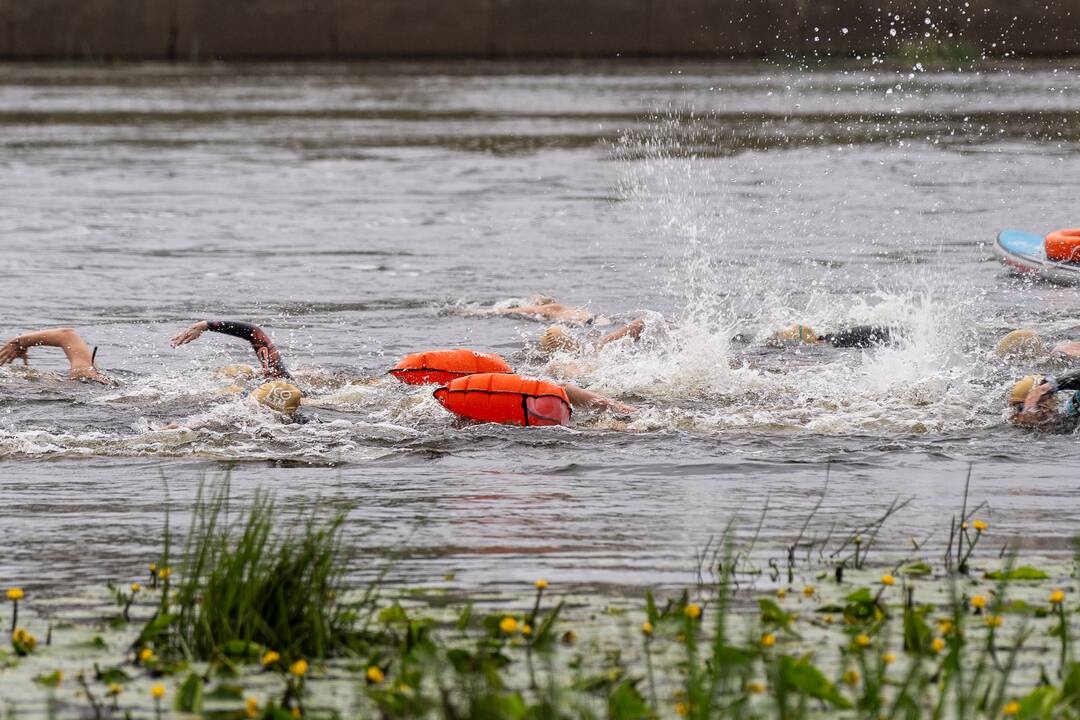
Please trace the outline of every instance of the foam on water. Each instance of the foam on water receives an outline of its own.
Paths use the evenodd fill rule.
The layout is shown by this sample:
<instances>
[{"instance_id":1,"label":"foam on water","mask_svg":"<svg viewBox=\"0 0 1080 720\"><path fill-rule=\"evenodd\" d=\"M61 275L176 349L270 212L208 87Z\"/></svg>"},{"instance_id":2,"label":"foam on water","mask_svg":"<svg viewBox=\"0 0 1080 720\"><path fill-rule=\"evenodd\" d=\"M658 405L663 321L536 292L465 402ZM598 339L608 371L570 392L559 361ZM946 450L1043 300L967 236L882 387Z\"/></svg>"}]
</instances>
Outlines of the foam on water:
<instances>
[{"instance_id":1,"label":"foam on water","mask_svg":"<svg viewBox=\"0 0 1080 720\"><path fill-rule=\"evenodd\" d=\"M620 192L648 231L663 238L671 250L669 288L678 308L672 321L645 314L649 329L638 344L623 339L586 358L557 357L551 368L603 392L643 399L652 409L649 419L703 432L752 427L801 429L824 433L949 431L1000 422L1000 413L986 410L986 352L978 350L976 331L980 296L969 284L916 264L893 271L888 278L873 276L852 283L852 266L806 263L801 239L778 233L766 243L746 241L756 230L740 226L731 204L746 201L728 190L721 159L700 160L684 152L672 152L682 137L695 135L672 119L653 126L663 137L624 137L620 152L633 145L635 161L627 164ZM861 350L814 347L763 349L759 343L774 331L799 322L824 332L860 323L895 327L900 337L895 344ZM748 347L730 341L736 330L753 339ZM873 282L872 292L834 291L830 288L856 288ZM807 228L810 237L826 228Z\"/></svg>"}]
</instances>

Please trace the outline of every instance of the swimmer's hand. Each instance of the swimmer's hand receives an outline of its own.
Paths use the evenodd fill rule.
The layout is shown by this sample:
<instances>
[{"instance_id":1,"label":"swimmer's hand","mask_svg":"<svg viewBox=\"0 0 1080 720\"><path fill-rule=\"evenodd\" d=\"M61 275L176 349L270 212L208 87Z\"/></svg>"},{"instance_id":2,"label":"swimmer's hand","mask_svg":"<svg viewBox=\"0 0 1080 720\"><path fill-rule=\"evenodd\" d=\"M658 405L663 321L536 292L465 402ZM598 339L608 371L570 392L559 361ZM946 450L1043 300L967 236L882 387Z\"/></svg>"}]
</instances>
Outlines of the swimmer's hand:
<instances>
[{"instance_id":1,"label":"swimmer's hand","mask_svg":"<svg viewBox=\"0 0 1080 720\"><path fill-rule=\"evenodd\" d=\"M568 398L573 406L605 411L609 410L620 413L628 414L637 413L636 408L591 391L585 390L573 384L567 384L563 386Z\"/></svg>"},{"instance_id":2,"label":"swimmer's hand","mask_svg":"<svg viewBox=\"0 0 1080 720\"><path fill-rule=\"evenodd\" d=\"M632 415L637 413L638 409L633 406L620 402L612 400L609 400L606 404L603 409L619 414L628 415Z\"/></svg>"},{"instance_id":3,"label":"swimmer's hand","mask_svg":"<svg viewBox=\"0 0 1080 720\"><path fill-rule=\"evenodd\" d=\"M0 350L0 366L7 364L19 358L23 360L24 366L28 366L28 353L27 348L22 345L17 337L6 343Z\"/></svg>"},{"instance_id":4,"label":"swimmer's hand","mask_svg":"<svg viewBox=\"0 0 1080 720\"><path fill-rule=\"evenodd\" d=\"M196 323L174 336L171 341L171 347L175 348L193 341L199 338L203 332L208 329L208 323L204 320Z\"/></svg>"},{"instance_id":5,"label":"swimmer's hand","mask_svg":"<svg viewBox=\"0 0 1080 720\"><path fill-rule=\"evenodd\" d=\"M1025 398L1023 406L1023 414L1029 414L1035 412L1043 398L1054 392L1054 386L1048 383L1044 383L1031 390Z\"/></svg>"}]
</instances>

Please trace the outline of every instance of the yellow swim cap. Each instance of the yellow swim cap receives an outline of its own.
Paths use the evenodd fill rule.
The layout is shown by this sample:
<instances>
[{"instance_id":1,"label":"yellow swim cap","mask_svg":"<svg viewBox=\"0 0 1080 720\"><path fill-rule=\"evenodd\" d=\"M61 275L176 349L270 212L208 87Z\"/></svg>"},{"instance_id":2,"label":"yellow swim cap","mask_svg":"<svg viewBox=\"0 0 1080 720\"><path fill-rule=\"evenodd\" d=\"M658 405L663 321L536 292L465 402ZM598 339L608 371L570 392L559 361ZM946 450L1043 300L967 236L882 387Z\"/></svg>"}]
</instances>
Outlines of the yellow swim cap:
<instances>
[{"instance_id":1,"label":"yellow swim cap","mask_svg":"<svg viewBox=\"0 0 1080 720\"><path fill-rule=\"evenodd\" d=\"M1043 379L1043 375L1028 375L1015 383L1010 390L1008 397L1009 406L1022 405L1029 392L1035 387L1042 383Z\"/></svg>"},{"instance_id":2,"label":"yellow swim cap","mask_svg":"<svg viewBox=\"0 0 1080 720\"><path fill-rule=\"evenodd\" d=\"M793 343L801 343L812 344L818 342L818 336L811 327L805 325L797 324L790 327L784 330L778 331L771 336L771 342L776 344Z\"/></svg>"},{"instance_id":3,"label":"yellow swim cap","mask_svg":"<svg viewBox=\"0 0 1080 720\"><path fill-rule=\"evenodd\" d=\"M562 326L555 325L548 328L542 335L539 340L538 344L541 350L550 353L561 351L575 352L579 350L581 346Z\"/></svg>"},{"instance_id":4,"label":"yellow swim cap","mask_svg":"<svg viewBox=\"0 0 1080 720\"><path fill-rule=\"evenodd\" d=\"M215 370L215 374L221 377L228 378L234 378L251 379L257 376L257 370L249 365L241 364L235 364L222 367Z\"/></svg>"},{"instance_id":5,"label":"yellow swim cap","mask_svg":"<svg viewBox=\"0 0 1080 720\"><path fill-rule=\"evenodd\" d=\"M272 381L262 385L254 391L253 397L261 404L273 410L286 414L290 414L296 411L300 405L302 395L300 390L295 386L283 381Z\"/></svg>"},{"instance_id":6,"label":"yellow swim cap","mask_svg":"<svg viewBox=\"0 0 1080 720\"><path fill-rule=\"evenodd\" d=\"M1047 347L1037 331L1025 328L1012 331L1005 335L997 345L994 352L998 357L1015 359L1032 358L1047 354Z\"/></svg>"}]
</instances>

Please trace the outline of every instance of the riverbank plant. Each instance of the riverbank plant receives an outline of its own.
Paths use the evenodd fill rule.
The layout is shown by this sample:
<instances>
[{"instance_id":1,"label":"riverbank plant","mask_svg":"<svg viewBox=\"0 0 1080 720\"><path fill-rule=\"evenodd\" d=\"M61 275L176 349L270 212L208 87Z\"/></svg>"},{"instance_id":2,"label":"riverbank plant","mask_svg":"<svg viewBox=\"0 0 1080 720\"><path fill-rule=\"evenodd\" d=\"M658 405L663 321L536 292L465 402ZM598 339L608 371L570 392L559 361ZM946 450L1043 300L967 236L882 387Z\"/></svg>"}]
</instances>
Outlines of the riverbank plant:
<instances>
[{"instance_id":1,"label":"riverbank plant","mask_svg":"<svg viewBox=\"0 0 1080 720\"><path fill-rule=\"evenodd\" d=\"M27 662L34 684L49 693L50 707L71 708L71 717L156 717L175 711L215 718L440 718L445 719L646 718L952 718L982 720L1005 718L1080 718L1080 664L1074 659L1072 568L1060 563L1049 571L1016 563L1014 548L984 559L984 547L994 528L964 501L942 554L921 541L910 554L888 558L874 538L903 503L897 500L883 516L819 538L808 534L806 522L793 541L777 549L788 565L772 562L748 545L740 546L729 526L711 553L698 553L699 574L713 578L691 589L617 603L568 593L542 578L526 593L472 603L467 596L423 603L406 590L377 603L372 588L348 588L341 534L345 516L308 514L294 530L281 529L283 513L261 492L244 510L229 514L227 485L199 499L185 546L174 558L166 552L155 562L159 588L119 593L116 598L133 625L107 623L90 642L82 635L69 658L53 645L28 656L0 659L0 687ZM128 656L117 659L110 633L124 633L131 639ZM873 545L878 564L871 569L866 552ZM4 709L0 717L35 715Z\"/></svg>"},{"instance_id":2,"label":"riverbank plant","mask_svg":"<svg viewBox=\"0 0 1080 720\"><path fill-rule=\"evenodd\" d=\"M150 650L165 659L227 662L237 658L262 657L270 651L286 665L302 659L331 657L348 653L357 641L358 606L344 601L345 552L341 544L342 511L321 520L315 510L302 520L298 529L283 530L272 498L259 491L245 509L229 515L229 484L227 480L208 493L201 488L194 507L192 524L174 574L167 551L151 570L160 582L159 608L138 637L136 652ZM126 614L135 591L122 596Z\"/></svg>"}]
</instances>

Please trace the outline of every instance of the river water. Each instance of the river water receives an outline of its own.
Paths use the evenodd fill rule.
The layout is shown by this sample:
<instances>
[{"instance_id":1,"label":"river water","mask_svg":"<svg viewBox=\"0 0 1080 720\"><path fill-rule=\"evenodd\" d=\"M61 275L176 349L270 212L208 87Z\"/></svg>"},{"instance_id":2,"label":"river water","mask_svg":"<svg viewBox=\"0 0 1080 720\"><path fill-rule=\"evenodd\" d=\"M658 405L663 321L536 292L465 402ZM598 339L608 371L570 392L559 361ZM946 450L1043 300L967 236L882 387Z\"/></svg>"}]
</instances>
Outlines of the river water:
<instances>
[{"instance_id":1,"label":"river water","mask_svg":"<svg viewBox=\"0 0 1080 720\"><path fill-rule=\"evenodd\" d=\"M996 547L1013 537L1043 552L1068 552L1079 514L1076 436L1034 436L1003 424L1004 388L1031 367L1000 362L989 351L1006 330L1031 325L1058 339L1080 338L1077 290L1015 281L991 258L993 235L1007 226L1042 232L1080 224L1080 69L1067 62L1011 62L942 72L856 61L832 65L648 63L0 67L0 271L4 279L0 334L71 325L99 349L98 362L121 382L115 390L0 369L0 582L42 589L132 576L159 548L168 503L174 528L182 528L200 480L218 484L228 470L239 499L266 488L290 514L320 504L349 510L347 534L361 577L386 569L394 581L478 590L545 577L566 586L624 592L693 581L696 554L730 522L749 535L765 510L762 547L778 548L791 539L826 492L806 535L820 539L878 516L898 497L912 502L887 523L878 542L896 552L914 537L943 545L972 467L971 502L983 501ZM405 352L462 346L500 353L524 372L551 373L638 406L632 418L578 413L572 428L511 428L455 422L424 389L399 385L384 374ZM312 391L322 423L285 425L243 399L217 397L219 366L254 360L245 342L210 333L183 349L169 349L171 335L200 318L244 319L264 326ZM647 318L643 340L549 363L532 350L543 323L474 313L542 292L619 321ZM796 321L827 331L859 322L901 328L899 345L877 349L767 348L760 338ZM38 349L30 355L36 369L63 371L62 353ZM171 421L205 427L163 430Z\"/></svg>"}]
</instances>

